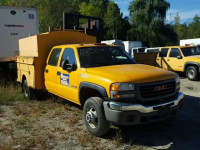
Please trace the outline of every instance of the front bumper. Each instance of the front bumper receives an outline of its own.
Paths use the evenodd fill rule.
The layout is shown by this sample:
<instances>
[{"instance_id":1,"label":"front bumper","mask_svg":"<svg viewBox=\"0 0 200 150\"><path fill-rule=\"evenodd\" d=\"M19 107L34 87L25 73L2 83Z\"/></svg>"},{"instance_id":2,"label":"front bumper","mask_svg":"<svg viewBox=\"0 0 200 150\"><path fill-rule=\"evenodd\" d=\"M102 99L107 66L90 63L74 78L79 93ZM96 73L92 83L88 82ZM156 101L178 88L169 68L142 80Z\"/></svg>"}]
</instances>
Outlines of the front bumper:
<instances>
[{"instance_id":1,"label":"front bumper","mask_svg":"<svg viewBox=\"0 0 200 150\"><path fill-rule=\"evenodd\" d=\"M183 100L184 96L183 93L179 93L176 98L168 102L156 105L149 106L145 106L140 104L134 104L115 102L111 102L105 101L104 104L105 115L107 120L112 123L116 125L126 125L141 124L153 122L161 120L166 118L176 113L176 112L183 104Z\"/></svg>"}]
</instances>

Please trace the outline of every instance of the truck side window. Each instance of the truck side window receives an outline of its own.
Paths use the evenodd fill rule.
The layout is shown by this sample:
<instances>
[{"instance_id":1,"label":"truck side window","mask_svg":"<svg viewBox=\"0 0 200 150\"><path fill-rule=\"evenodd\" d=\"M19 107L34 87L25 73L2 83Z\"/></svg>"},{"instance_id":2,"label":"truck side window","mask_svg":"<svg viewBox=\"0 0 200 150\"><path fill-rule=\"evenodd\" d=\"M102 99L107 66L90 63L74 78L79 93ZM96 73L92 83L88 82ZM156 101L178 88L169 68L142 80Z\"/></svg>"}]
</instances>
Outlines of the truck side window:
<instances>
[{"instance_id":1,"label":"truck side window","mask_svg":"<svg viewBox=\"0 0 200 150\"><path fill-rule=\"evenodd\" d=\"M64 51L61 61L60 66L62 66L63 61L66 60L68 61L68 64L76 64L76 59L75 55L74 50L70 48L66 48Z\"/></svg>"},{"instance_id":2,"label":"truck side window","mask_svg":"<svg viewBox=\"0 0 200 150\"><path fill-rule=\"evenodd\" d=\"M53 49L53 52L52 50L48 63L48 65L55 66L57 66L58 60L60 55L61 49L59 48L55 49Z\"/></svg>"},{"instance_id":3,"label":"truck side window","mask_svg":"<svg viewBox=\"0 0 200 150\"><path fill-rule=\"evenodd\" d=\"M162 48L160 54L159 52L159 57L167 57L167 54L169 49L167 48Z\"/></svg>"},{"instance_id":4,"label":"truck side window","mask_svg":"<svg viewBox=\"0 0 200 150\"><path fill-rule=\"evenodd\" d=\"M169 57L174 57L181 56L181 54L178 48L172 48L170 53Z\"/></svg>"}]
</instances>

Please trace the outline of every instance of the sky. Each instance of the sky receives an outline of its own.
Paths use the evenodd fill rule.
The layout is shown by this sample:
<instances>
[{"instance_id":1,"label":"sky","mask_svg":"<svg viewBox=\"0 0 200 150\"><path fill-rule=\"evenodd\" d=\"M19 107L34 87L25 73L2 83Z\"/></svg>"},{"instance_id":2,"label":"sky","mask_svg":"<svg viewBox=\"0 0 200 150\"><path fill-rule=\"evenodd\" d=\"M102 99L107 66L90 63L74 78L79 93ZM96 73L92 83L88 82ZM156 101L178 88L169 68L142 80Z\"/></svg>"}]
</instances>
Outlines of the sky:
<instances>
[{"instance_id":1,"label":"sky","mask_svg":"<svg viewBox=\"0 0 200 150\"><path fill-rule=\"evenodd\" d=\"M168 22L172 22L177 13L179 14L181 21L182 22L186 22L191 20L195 15L199 15L200 17L200 0L167 0L170 4L170 8L167 12L166 21ZM117 3L121 10L121 11L124 15L125 16L129 16L129 14L128 7L131 1L134 1L132 0L114 0L115 3Z\"/></svg>"}]
</instances>

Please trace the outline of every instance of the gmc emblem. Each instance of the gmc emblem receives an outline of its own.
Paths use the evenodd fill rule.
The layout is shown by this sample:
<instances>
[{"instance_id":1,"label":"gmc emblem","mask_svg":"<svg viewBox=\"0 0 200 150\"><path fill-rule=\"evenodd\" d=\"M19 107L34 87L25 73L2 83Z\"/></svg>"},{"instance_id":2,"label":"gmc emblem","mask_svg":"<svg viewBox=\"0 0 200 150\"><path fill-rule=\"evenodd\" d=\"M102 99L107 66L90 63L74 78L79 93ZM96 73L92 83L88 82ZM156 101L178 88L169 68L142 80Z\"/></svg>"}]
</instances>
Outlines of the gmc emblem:
<instances>
[{"instance_id":1,"label":"gmc emblem","mask_svg":"<svg viewBox=\"0 0 200 150\"><path fill-rule=\"evenodd\" d=\"M154 91L158 92L159 91L167 90L167 85L162 85L164 86L160 86L154 87Z\"/></svg>"}]
</instances>

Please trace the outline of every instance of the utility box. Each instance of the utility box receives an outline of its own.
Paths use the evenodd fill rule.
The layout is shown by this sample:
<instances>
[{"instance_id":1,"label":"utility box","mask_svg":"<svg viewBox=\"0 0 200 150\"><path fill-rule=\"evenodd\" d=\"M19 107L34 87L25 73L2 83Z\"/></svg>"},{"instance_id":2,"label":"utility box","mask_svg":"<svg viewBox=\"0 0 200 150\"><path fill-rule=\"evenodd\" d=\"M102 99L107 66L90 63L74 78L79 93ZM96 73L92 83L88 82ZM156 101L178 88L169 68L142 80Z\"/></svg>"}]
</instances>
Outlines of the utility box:
<instances>
[{"instance_id":1,"label":"utility box","mask_svg":"<svg viewBox=\"0 0 200 150\"><path fill-rule=\"evenodd\" d=\"M0 61L3 60L9 60L8 58L12 59L15 58L19 55L19 47L18 40L29 36L38 34L38 15L36 9L32 8L15 7L1 6L0 7L0 55Z\"/></svg>"}]
</instances>

